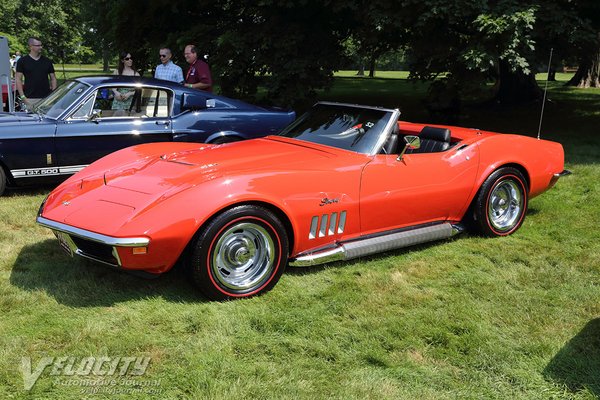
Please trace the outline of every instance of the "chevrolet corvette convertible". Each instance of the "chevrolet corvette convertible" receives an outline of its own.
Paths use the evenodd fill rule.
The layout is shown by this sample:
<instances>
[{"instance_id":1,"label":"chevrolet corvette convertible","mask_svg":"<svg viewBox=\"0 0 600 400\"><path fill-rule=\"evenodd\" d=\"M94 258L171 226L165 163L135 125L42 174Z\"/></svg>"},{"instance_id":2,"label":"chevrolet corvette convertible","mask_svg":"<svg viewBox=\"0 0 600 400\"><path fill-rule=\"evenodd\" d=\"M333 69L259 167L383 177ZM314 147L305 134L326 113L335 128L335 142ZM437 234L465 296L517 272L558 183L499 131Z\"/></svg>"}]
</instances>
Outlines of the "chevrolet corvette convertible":
<instances>
[{"instance_id":1,"label":"chevrolet corvette convertible","mask_svg":"<svg viewBox=\"0 0 600 400\"><path fill-rule=\"evenodd\" d=\"M269 290L276 284L287 265L303 266L355 258L415 244L452 237L470 225L487 237L510 235L522 225L529 199L552 187L560 177L570 172L563 169L563 147L558 143L516 135L445 126L431 126L400 121L398 110L333 103L319 103L278 135L228 144L159 143L134 146L106 156L65 181L47 197L40 209L37 222L53 231L65 251L121 269L156 274L164 273L180 259L200 289L209 299L229 299L255 295Z\"/></svg>"},{"instance_id":2,"label":"chevrolet corvette convertible","mask_svg":"<svg viewBox=\"0 0 600 400\"><path fill-rule=\"evenodd\" d=\"M174 141L222 143L278 133L295 119L295 112L273 108L263 108L203 91L188 88L172 82L140 77L105 76L101 77L83 77L67 81L34 107L32 112L0 113L0 196L7 186L35 185L45 183L55 183L80 170L92 162L114 151L133 145L152 142Z\"/></svg>"}]
</instances>

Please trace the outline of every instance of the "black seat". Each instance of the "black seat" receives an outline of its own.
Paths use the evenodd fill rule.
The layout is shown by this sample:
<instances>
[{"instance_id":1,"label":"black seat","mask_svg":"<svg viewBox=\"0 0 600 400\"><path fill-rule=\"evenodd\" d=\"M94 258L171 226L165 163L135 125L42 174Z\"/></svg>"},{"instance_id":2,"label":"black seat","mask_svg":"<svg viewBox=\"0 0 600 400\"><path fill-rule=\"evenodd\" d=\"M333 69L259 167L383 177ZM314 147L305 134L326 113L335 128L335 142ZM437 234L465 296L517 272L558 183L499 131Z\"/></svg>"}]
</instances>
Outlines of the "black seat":
<instances>
[{"instance_id":1,"label":"black seat","mask_svg":"<svg viewBox=\"0 0 600 400\"><path fill-rule=\"evenodd\" d=\"M441 152L450 148L451 134L449 129L427 126L425 126L421 131L419 135L420 141L420 148L416 149L407 149L406 153L422 153Z\"/></svg>"}]
</instances>

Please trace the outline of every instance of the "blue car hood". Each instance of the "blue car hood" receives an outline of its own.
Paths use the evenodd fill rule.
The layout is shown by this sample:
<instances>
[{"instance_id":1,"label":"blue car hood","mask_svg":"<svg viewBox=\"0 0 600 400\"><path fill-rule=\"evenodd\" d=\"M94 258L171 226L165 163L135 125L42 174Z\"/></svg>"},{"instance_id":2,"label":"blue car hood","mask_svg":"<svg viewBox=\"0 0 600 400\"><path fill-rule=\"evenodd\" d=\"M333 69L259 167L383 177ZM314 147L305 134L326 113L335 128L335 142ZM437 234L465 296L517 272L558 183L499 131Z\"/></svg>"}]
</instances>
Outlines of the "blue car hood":
<instances>
[{"instance_id":1,"label":"blue car hood","mask_svg":"<svg viewBox=\"0 0 600 400\"><path fill-rule=\"evenodd\" d=\"M5 138L20 138L25 137L33 132L46 132L46 130L41 127L48 126L49 132L53 133L56 125L56 121L52 119L41 117L38 114L21 112L10 113L2 112L0 115L0 137ZM34 131L27 128L36 127Z\"/></svg>"}]
</instances>

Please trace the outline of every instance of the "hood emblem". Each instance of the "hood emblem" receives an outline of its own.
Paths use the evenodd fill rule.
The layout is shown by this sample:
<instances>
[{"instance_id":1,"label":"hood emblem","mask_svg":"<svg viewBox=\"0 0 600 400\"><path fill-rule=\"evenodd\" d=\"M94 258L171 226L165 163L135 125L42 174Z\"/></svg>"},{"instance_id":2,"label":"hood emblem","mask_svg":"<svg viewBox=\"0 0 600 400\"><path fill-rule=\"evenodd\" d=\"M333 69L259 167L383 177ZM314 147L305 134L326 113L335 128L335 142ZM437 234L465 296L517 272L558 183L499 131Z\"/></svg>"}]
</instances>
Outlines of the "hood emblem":
<instances>
[{"instance_id":1,"label":"hood emblem","mask_svg":"<svg viewBox=\"0 0 600 400\"><path fill-rule=\"evenodd\" d=\"M338 203L339 203L339 199L338 198L330 199L326 197L321 200L320 206L324 206L329 204Z\"/></svg>"},{"instance_id":2,"label":"hood emblem","mask_svg":"<svg viewBox=\"0 0 600 400\"><path fill-rule=\"evenodd\" d=\"M69 206L70 204L70 202L68 201L64 201L62 204L65 206Z\"/></svg>"}]
</instances>

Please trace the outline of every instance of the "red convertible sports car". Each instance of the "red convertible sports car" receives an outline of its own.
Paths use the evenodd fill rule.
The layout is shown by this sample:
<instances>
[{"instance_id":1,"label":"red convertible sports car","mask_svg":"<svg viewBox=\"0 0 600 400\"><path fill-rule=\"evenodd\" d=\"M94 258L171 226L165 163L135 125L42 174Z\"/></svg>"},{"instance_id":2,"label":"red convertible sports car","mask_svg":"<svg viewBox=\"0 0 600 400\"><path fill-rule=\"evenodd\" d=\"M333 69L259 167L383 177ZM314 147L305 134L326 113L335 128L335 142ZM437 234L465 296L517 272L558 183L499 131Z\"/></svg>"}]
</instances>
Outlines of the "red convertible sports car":
<instances>
[{"instance_id":1,"label":"red convertible sports car","mask_svg":"<svg viewBox=\"0 0 600 400\"><path fill-rule=\"evenodd\" d=\"M61 184L42 204L37 221L54 232L65 251L123 269L159 274L169 270L180 258L203 293L211 299L243 298L267 291L277 283L287 264L300 266L349 259L448 237L462 231L467 222L485 236L504 236L515 232L523 223L529 199L552 187L560 177L570 172L563 170L563 147L558 143L522 136L447 126L431 126L399 121L399 110L332 103L319 103L278 135L229 144L157 143L129 147L102 158Z\"/></svg>"}]
</instances>

